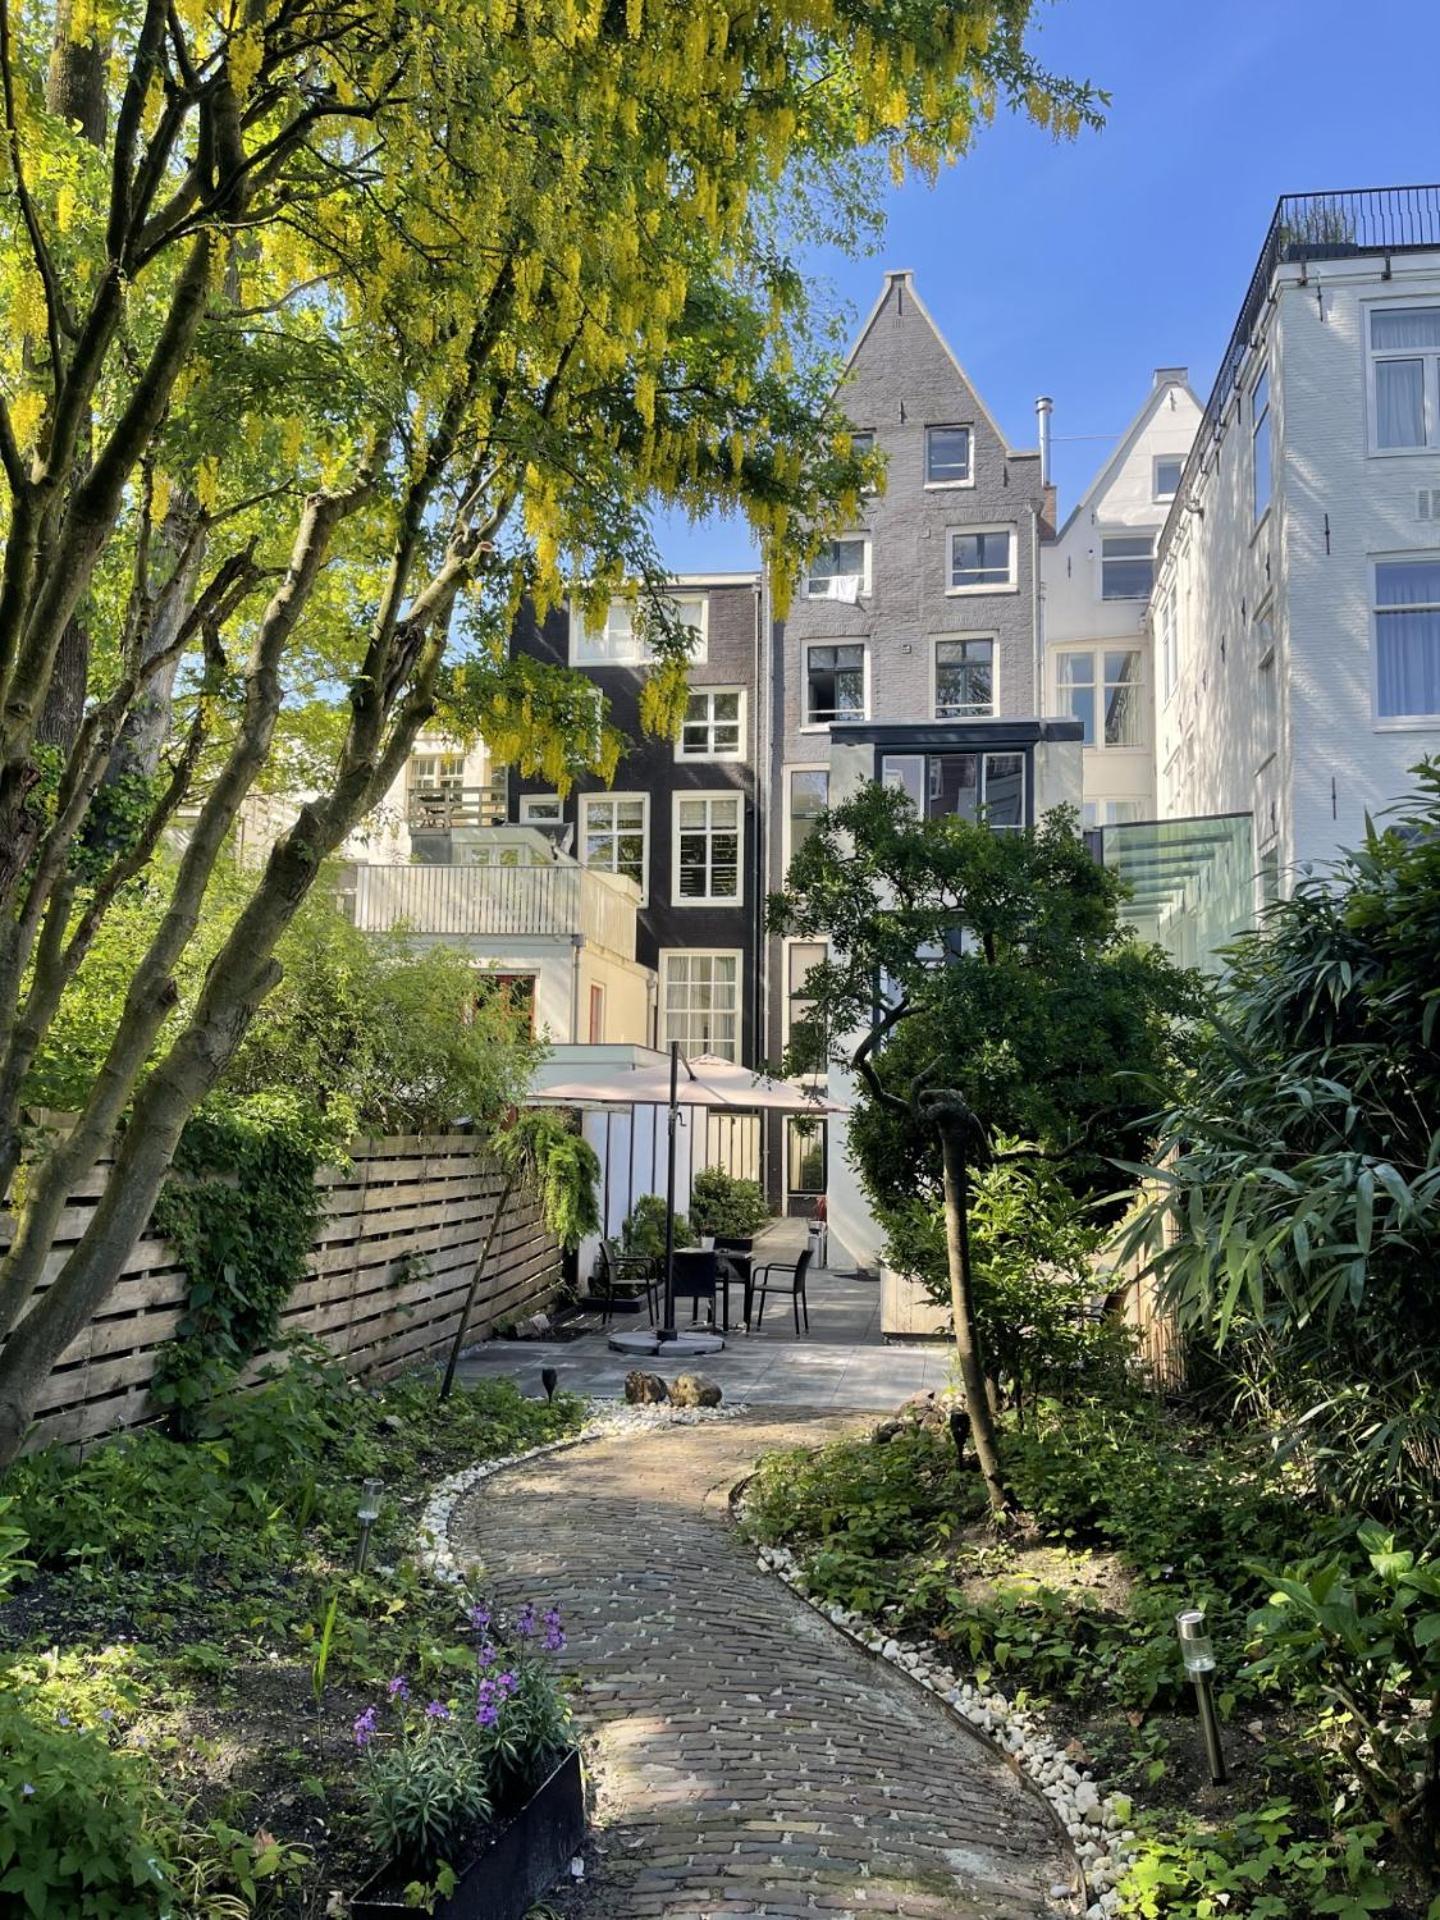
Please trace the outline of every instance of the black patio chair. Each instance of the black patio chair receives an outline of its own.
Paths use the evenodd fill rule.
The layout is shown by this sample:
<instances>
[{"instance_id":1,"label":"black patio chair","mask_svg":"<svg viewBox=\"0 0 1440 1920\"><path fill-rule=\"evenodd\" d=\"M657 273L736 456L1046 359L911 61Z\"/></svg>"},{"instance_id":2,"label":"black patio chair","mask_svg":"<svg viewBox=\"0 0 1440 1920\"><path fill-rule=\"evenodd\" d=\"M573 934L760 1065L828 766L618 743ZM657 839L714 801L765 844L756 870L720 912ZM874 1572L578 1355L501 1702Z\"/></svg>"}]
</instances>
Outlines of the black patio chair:
<instances>
[{"instance_id":1,"label":"black patio chair","mask_svg":"<svg viewBox=\"0 0 1440 1920\"><path fill-rule=\"evenodd\" d=\"M599 1258L592 1285L598 1281L597 1295L602 1307L602 1325L608 1324L614 1313L617 1300L632 1298L636 1292L643 1293L650 1322L654 1324L656 1309L655 1291L657 1277L656 1264L649 1256L617 1254L607 1240L601 1239Z\"/></svg>"},{"instance_id":2,"label":"black patio chair","mask_svg":"<svg viewBox=\"0 0 1440 1920\"><path fill-rule=\"evenodd\" d=\"M805 1331L809 1330L806 1278L811 1261L811 1250L807 1247L794 1263L770 1262L752 1271L750 1290L752 1302L759 1300L754 1315L754 1326L758 1332L763 1320L764 1296L768 1291L791 1295L797 1336L801 1330L801 1314L803 1309Z\"/></svg>"},{"instance_id":3,"label":"black patio chair","mask_svg":"<svg viewBox=\"0 0 1440 1920\"><path fill-rule=\"evenodd\" d=\"M715 1317L715 1305L720 1278L718 1258L713 1250L675 1250L673 1258L673 1298L676 1303L687 1298L692 1302L691 1322L698 1320L700 1302L709 1302L711 1323Z\"/></svg>"}]
</instances>

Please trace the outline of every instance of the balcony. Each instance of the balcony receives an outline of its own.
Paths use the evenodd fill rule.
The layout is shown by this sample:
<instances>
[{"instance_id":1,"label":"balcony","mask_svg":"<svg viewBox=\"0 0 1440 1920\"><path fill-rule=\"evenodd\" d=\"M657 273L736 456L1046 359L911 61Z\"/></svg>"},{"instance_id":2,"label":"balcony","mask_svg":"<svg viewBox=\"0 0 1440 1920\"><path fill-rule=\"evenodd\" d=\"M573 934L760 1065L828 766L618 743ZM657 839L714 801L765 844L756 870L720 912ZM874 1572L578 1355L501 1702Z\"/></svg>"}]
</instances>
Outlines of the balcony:
<instances>
[{"instance_id":1,"label":"balcony","mask_svg":"<svg viewBox=\"0 0 1440 1920\"><path fill-rule=\"evenodd\" d=\"M410 789L407 798L407 824L412 831L445 832L467 828L486 828L505 824L508 792L503 784L493 785L466 787L457 785L419 786Z\"/></svg>"},{"instance_id":2,"label":"balcony","mask_svg":"<svg viewBox=\"0 0 1440 1920\"><path fill-rule=\"evenodd\" d=\"M343 889L356 927L375 933L399 929L440 939L502 941L569 938L575 933L623 958L634 960L638 891L630 881L567 863L528 865L358 865L350 869Z\"/></svg>"}]
</instances>

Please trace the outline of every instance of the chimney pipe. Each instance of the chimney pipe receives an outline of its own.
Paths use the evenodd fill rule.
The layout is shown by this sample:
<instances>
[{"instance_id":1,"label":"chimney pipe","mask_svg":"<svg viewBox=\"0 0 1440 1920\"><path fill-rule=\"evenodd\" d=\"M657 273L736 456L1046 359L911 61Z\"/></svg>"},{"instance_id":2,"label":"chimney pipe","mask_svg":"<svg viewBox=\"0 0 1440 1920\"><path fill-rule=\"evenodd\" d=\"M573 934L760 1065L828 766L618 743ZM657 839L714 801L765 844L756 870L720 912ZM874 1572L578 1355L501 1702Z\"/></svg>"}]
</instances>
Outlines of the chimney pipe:
<instances>
[{"instance_id":1,"label":"chimney pipe","mask_svg":"<svg viewBox=\"0 0 1440 1920\"><path fill-rule=\"evenodd\" d=\"M1035 408L1037 418L1040 458L1040 478L1042 486L1049 486L1051 479L1051 418L1053 410L1053 401L1050 396L1042 395L1036 399Z\"/></svg>"}]
</instances>

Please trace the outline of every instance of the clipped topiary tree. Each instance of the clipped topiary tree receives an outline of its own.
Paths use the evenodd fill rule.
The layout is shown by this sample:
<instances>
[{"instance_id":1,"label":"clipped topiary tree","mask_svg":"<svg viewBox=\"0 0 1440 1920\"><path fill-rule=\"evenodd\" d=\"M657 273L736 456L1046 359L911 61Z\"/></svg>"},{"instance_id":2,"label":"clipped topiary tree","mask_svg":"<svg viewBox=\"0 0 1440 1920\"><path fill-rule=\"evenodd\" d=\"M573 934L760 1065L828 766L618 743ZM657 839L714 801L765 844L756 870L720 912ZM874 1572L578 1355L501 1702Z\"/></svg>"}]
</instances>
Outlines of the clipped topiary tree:
<instances>
[{"instance_id":1,"label":"clipped topiary tree","mask_svg":"<svg viewBox=\"0 0 1440 1920\"><path fill-rule=\"evenodd\" d=\"M692 1180L689 1218L691 1226L699 1234L743 1238L754 1236L769 1218L769 1208L764 1193L757 1182L731 1174L720 1166L710 1166L700 1171Z\"/></svg>"}]
</instances>

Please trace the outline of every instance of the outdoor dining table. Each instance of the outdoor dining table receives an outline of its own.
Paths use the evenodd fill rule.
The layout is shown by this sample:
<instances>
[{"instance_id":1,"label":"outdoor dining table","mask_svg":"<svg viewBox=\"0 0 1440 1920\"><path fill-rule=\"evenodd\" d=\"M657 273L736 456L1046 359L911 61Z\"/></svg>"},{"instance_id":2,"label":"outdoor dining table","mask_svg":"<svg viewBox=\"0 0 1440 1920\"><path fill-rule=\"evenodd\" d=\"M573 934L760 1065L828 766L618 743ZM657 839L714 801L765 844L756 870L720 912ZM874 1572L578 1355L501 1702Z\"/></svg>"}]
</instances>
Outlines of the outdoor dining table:
<instances>
[{"instance_id":1,"label":"outdoor dining table","mask_svg":"<svg viewBox=\"0 0 1440 1920\"><path fill-rule=\"evenodd\" d=\"M738 1282L742 1290L744 1322L748 1325L750 1298L750 1255L739 1251L716 1248L676 1250L674 1254L674 1296L676 1300L691 1299L693 1315L700 1300L709 1300L713 1311L716 1295L720 1295L721 1331L729 1332L729 1288Z\"/></svg>"}]
</instances>

